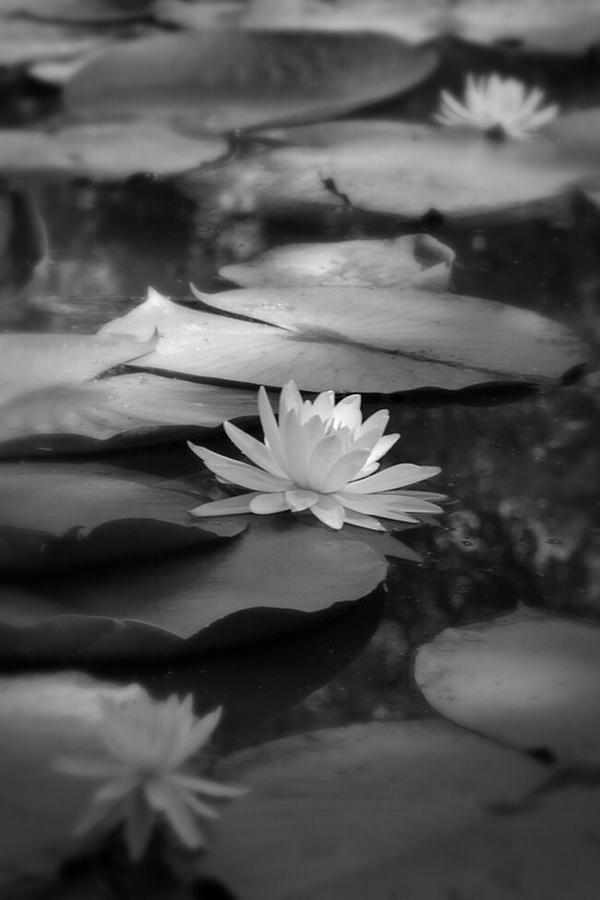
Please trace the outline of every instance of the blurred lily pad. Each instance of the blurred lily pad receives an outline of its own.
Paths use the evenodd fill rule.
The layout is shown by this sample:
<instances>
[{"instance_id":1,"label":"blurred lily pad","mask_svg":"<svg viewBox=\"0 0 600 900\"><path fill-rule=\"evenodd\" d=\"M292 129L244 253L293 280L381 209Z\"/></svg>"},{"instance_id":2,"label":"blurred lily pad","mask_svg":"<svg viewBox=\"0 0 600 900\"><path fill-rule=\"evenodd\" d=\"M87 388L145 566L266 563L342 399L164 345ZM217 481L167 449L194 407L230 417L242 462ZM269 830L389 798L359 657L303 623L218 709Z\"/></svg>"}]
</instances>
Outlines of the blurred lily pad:
<instances>
[{"instance_id":1,"label":"blurred lily pad","mask_svg":"<svg viewBox=\"0 0 600 900\"><path fill-rule=\"evenodd\" d=\"M345 532L333 533L293 520L253 518L247 533L229 546L232 552L216 546L207 553L190 552L107 567L78 567L31 583L31 598L22 597L19 623L14 625L14 602L9 602L10 620L0 627L0 648L4 659L101 659L122 657L151 658L193 652L252 641L297 629L308 623L314 615L368 596L386 576L387 566L379 552L360 540L360 535ZM207 530L220 528L222 521L208 520ZM237 517L234 527L239 532L246 524ZM40 606L41 601L52 603L52 615L49 607Z\"/></svg>"},{"instance_id":2,"label":"blurred lily pad","mask_svg":"<svg viewBox=\"0 0 600 900\"><path fill-rule=\"evenodd\" d=\"M169 440L199 439L201 433L215 428L226 420L257 415L256 396L250 392L145 374L130 373L81 384L64 384L19 395L1 408L0 427L0 458L37 455L47 457L53 453L99 453L113 451L116 447L157 444Z\"/></svg>"},{"instance_id":3,"label":"blurred lily pad","mask_svg":"<svg viewBox=\"0 0 600 900\"><path fill-rule=\"evenodd\" d=\"M415 674L417 682L429 703L445 716L476 731L522 749L544 748L564 762L591 763L598 765L600 758L600 628L596 625L556 617L524 608L500 619L459 629L447 629L417 653Z\"/></svg>"},{"instance_id":4,"label":"blurred lily pad","mask_svg":"<svg viewBox=\"0 0 600 900\"><path fill-rule=\"evenodd\" d=\"M557 117L548 127L547 131L548 135L566 155L584 160L592 165L597 173L600 168L599 158L600 150L600 107L592 107L574 111Z\"/></svg>"},{"instance_id":5,"label":"blurred lily pad","mask_svg":"<svg viewBox=\"0 0 600 900\"><path fill-rule=\"evenodd\" d=\"M151 330L139 340L117 335L44 334L26 333L0 334L0 403L6 403L19 395L64 384L78 384L93 379L107 370L148 353L157 341Z\"/></svg>"},{"instance_id":6,"label":"blurred lily pad","mask_svg":"<svg viewBox=\"0 0 600 900\"><path fill-rule=\"evenodd\" d=\"M117 22L138 17L149 10L153 0L83 0L24 0L0 0L0 15L27 17L36 20L48 20L52 22L85 22L95 24Z\"/></svg>"},{"instance_id":7,"label":"blurred lily pad","mask_svg":"<svg viewBox=\"0 0 600 900\"><path fill-rule=\"evenodd\" d=\"M193 132L253 127L273 121L305 121L337 115L403 92L428 76L438 62L433 51L412 48L390 38L372 35L298 34L245 32L233 29L216 29L197 32L166 34L114 46L92 60L74 75L65 90L65 105L72 112L93 120L130 115L178 122Z\"/></svg>"},{"instance_id":8,"label":"blurred lily pad","mask_svg":"<svg viewBox=\"0 0 600 900\"><path fill-rule=\"evenodd\" d=\"M269 150L253 159L233 163L224 172L229 191L236 193L236 180L251 186L254 208L265 211L289 211L308 206L343 207L342 193L356 209L399 215L406 218L419 218L433 209L444 215L461 216L489 213L554 197L575 186L589 171L590 165L570 161L551 141L494 142L483 135L413 123L359 120L325 123L301 128L281 129L267 134L294 144Z\"/></svg>"},{"instance_id":9,"label":"blurred lily pad","mask_svg":"<svg viewBox=\"0 0 600 900\"><path fill-rule=\"evenodd\" d=\"M367 3L356 0L338 0L334 3L323 0L288 0L284 3L273 0L249 0L247 12L241 23L248 28L309 31L316 30L375 32L390 34L412 43L419 43L436 37L445 30L446 17L443 3L438 0L421 0L417 3L412 0L371 0Z\"/></svg>"},{"instance_id":10,"label":"blurred lily pad","mask_svg":"<svg viewBox=\"0 0 600 900\"><path fill-rule=\"evenodd\" d=\"M218 543L221 539L238 535L244 527L240 521L215 519L199 528L189 516L189 509L199 499L190 493L162 487L147 477L145 482L111 469L102 470L89 465L19 464L0 464L0 569L29 572L56 567L160 554L165 552Z\"/></svg>"},{"instance_id":11,"label":"blurred lily pad","mask_svg":"<svg viewBox=\"0 0 600 900\"><path fill-rule=\"evenodd\" d=\"M140 173L150 173L156 175L171 175L193 169L215 160L227 152L227 142L215 136L186 137L161 124L137 119L132 122L86 124L65 128L52 134L25 130L12 130L4 133L0 148L0 171L8 172L40 171L71 176L83 176L116 180Z\"/></svg>"},{"instance_id":12,"label":"blurred lily pad","mask_svg":"<svg viewBox=\"0 0 600 900\"><path fill-rule=\"evenodd\" d=\"M451 4L454 23L451 30L467 40L485 44L507 42L522 44L530 49L560 54L579 54L600 40L600 11L596 0L492 0L458 0L456 4Z\"/></svg>"},{"instance_id":13,"label":"blurred lily pad","mask_svg":"<svg viewBox=\"0 0 600 900\"><path fill-rule=\"evenodd\" d=\"M194 293L210 311L182 308L151 290L148 300L123 317L103 327L101 333L128 334L133 337L157 329L161 335L156 351L145 357L142 366L151 370L212 379L279 386L293 378L301 389L391 393L427 387L458 389L477 384L520 381L546 382L558 379L569 369L587 359L587 350L565 327L530 312L498 303L411 287L374 288L364 287L267 287L210 294ZM213 309L258 320L251 322L212 314Z\"/></svg>"},{"instance_id":14,"label":"blurred lily pad","mask_svg":"<svg viewBox=\"0 0 600 900\"><path fill-rule=\"evenodd\" d=\"M571 893L574 882L585 887L577 896L591 900L600 885L594 847L583 835L596 832L600 821L597 798L574 792L534 811L511 817L495 814L490 808L495 801L510 803L539 784L545 770L528 758L440 721L409 721L367 724L319 731L273 742L220 762L217 777L235 779L253 789L242 801L228 809L217 831L217 843L204 865L244 900L353 900L400 896L418 900L447 897L477 897L493 900L548 898L559 900ZM566 802L575 831L565 827L562 802Z\"/></svg>"},{"instance_id":15,"label":"blurred lily pad","mask_svg":"<svg viewBox=\"0 0 600 900\"><path fill-rule=\"evenodd\" d=\"M229 265L219 270L222 276L244 287L303 285L307 287L315 285L381 286L398 285L445 290L449 284L451 269L455 254L451 249L430 236L418 234L387 240L354 240L316 244L295 244L271 249L249 262Z\"/></svg>"},{"instance_id":16,"label":"blurred lily pad","mask_svg":"<svg viewBox=\"0 0 600 900\"><path fill-rule=\"evenodd\" d=\"M24 65L34 62L80 58L107 46L111 40L105 36L93 31L88 27L69 27L46 21L32 21L26 18L7 17L0 18L0 65L6 67Z\"/></svg>"}]
</instances>

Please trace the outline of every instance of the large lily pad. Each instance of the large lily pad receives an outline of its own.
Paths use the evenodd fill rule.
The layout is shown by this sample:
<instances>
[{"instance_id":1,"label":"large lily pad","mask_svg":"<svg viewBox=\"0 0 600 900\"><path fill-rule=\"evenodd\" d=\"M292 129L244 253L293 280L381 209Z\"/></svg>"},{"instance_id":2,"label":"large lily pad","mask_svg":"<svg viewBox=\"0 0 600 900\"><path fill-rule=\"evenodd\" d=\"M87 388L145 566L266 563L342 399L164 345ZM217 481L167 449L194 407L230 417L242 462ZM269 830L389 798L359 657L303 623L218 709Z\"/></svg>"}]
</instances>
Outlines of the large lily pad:
<instances>
[{"instance_id":1,"label":"large lily pad","mask_svg":"<svg viewBox=\"0 0 600 900\"><path fill-rule=\"evenodd\" d=\"M421 124L365 120L323 124L305 128L281 130L279 136L297 144L270 150L252 161L236 162L226 172L228 189L235 194L237 179L252 187L254 207L266 211L288 211L308 206L325 207L343 207L342 193L358 209L415 218L421 217L432 209L446 215L461 216L487 213L555 197L575 185L588 172L589 166L566 159L551 141L493 142L483 135Z\"/></svg>"},{"instance_id":2,"label":"large lily pad","mask_svg":"<svg viewBox=\"0 0 600 900\"><path fill-rule=\"evenodd\" d=\"M5 17L0 19L0 65L5 67L22 65L39 61L60 60L79 58L106 47L109 41L102 33L94 33L88 28L71 28L45 21L35 22L25 19Z\"/></svg>"},{"instance_id":3,"label":"large lily pad","mask_svg":"<svg viewBox=\"0 0 600 900\"><path fill-rule=\"evenodd\" d=\"M298 627L337 604L353 602L371 593L386 575L387 566L379 552L364 543L354 529L336 533L286 517L253 518L247 533L231 544L231 553L217 547L209 553L190 552L180 555L147 560L135 567L126 563L103 569L79 568L35 584L36 595L21 598L19 624L14 626L14 602L9 602L10 620L0 628L0 646L3 658L86 659L129 656L148 657L188 652L252 640ZM236 516L234 528L240 529L246 523ZM42 600L52 604L52 609L42 604Z\"/></svg>"},{"instance_id":4,"label":"large lily pad","mask_svg":"<svg viewBox=\"0 0 600 900\"><path fill-rule=\"evenodd\" d=\"M599 764L600 758L600 627L584 622L576 622L524 609L499 619L459 629L447 629L432 642L419 650L416 661L416 679L427 700L445 716L484 734L520 748L545 748L564 761Z\"/></svg>"},{"instance_id":5,"label":"large lily pad","mask_svg":"<svg viewBox=\"0 0 600 900\"><path fill-rule=\"evenodd\" d=\"M66 383L76 384L93 379L105 371L148 353L157 342L151 331L138 340L116 335L42 334L0 334L0 403L6 403L21 394Z\"/></svg>"},{"instance_id":6,"label":"large lily pad","mask_svg":"<svg viewBox=\"0 0 600 900\"><path fill-rule=\"evenodd\" d=\"M250 0L247 12L241 23L248 28L288 30L332 30L338 32L353 31L391 34L411 43L419 43L436 37L445 30L446 18L443 1L438 0L420 0L416 3L412 0L371 0L367 3L356 0L338 0L334 3L323 0L288 0L283 4L277 0Z\"/></svg>"},{"instance_id":7,"label":"large lily pad","mask_svg":"<svg viewBox=\"0 0 600 900\"><path fill-rule=\"evenodd\" d=\"M253 126L274 121L312 120L346 112L404 91L426 77L437 63L434 52L412 48L382 36L325 34L321 35L273 34L217 29L200 32L162 35L112 47L76 73L65 90L65 102L70 110L93 119L118 115L179 120L194 130L221 130Z\"/></svg>"},{"instance_id":8,"label":"large lily pad","mask_svg":"<svg viewBox=\"0 0 600 900\"><path fill-rule=\"evenodd\" d=\"M354 287L281 288L268 287L198 295L206 306L263 321L249 322L177 306L152 290L147 301L102 329L102 333L145 334L156 328L161 335L157 350L143 359L143 368L189 376L280 386L292 377L301 389L390 393L426 387L457 389L481 383L520 381L546 382L554 380L585 359L588 353L567 329L536 314L502 304L419 289Z\"/></svg>"},{"instance_id":9,"label":"large lily pad","mask_svg":"<svg viewBox=\"0 0 600 900\"><path fill-rule=\"evenodd\" d=\"M35 20L44 20L64 22L102 24L127 20L138 17L149 9L154 0L83 0L14 0L0 0L0 15L30 17Z\"/></svg>"},{"instance_id":10,"label":"large lily pad","mask_svg":"<svg viewBox=\"0 0 600 900\"><path fill-rule=\"evenodd\" d=\"M560 900L571 895L579 900L593 900L600 889L597 850L590 836L599 833L598 788L586 792L574 788L541 797L536 805L511 816L494 812L495 803L508 805L540 783L544 770L527 758L440 721L409 721L361 725L315 732L268 744L223 762L216 768L219 778L237 780L253 789L243 800L228 809L217 831L217 844L204 865L244 900L385 900L392 897L428 900L435 898L484 898L488 900Z\"/></svg>"},{"instance_id":11,"label":"large lily pad","mask_svg":"<svg viewBox=\"0 0 600 900\"><path fill-rule=\"evenodd\" d=\"M560 54L579 53L600 40L600 12L596 0L491 0L461 0L452 6L453 31L469 41L486 44L505 41L522 43L534 49Z\"/></svg>"},{"instance_id":12,"label":"large lily pad","mask_svg":"<svg viewBox=\"0 0 600 900\"><path fill-rule=\"evenodd\" d=\"M109 469L105 471L86 465L7 464L0 465L0 569L29 571L60 566L136 557L216 543L222 538L235 536L243 530L243 524L233 519L215 520L199 529L189 515L189 509L198 499L190 493L164 488L147 478L145 482Z\"/></svg>"},{"instance_id":13,"label":"large lily pad","mask_svg":"<svg viewBox=\"0 0 600 900\"><path fill-rule=\"evenodd\" d=\"M419 234L387 240L354 240L316 244L296 244L271 249L249 262L229 265L219 270L222 276L244 287L261 287L267 285L287 286L291 285L316 286L322 285L375 286L401 285L442 290L448 287L451 269L455 254L451 249L434 238Z\"/></svg>"},{"instance_id":14,"label":"large lily pad","mask_svg":"<svg viewBox=\"0 0 600 900\"><path fill-rule=\"evenodd\" d=\"M174 440L199 439L202 431L214 429L226 420L257 415L256 396L250 392L145 374L132 373L110 377L80 385L60 385L20 395L0 408L0 458L35 455L48 457L52 453L95 453L113 451L117 446L148 445Z\"/></svg>"}]
</instances>

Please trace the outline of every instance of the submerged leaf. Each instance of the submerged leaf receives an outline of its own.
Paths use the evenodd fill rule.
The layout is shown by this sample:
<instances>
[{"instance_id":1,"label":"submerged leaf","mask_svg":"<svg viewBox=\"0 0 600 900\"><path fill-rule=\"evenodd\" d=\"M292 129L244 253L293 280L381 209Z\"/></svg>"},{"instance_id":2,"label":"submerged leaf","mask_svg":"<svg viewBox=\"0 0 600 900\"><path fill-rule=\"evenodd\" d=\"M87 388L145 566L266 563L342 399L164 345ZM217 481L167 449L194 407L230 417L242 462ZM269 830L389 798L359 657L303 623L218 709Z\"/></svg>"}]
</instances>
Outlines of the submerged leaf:
<instances>
[{"instance_id":1,"label":"submerged leaf","mask_svg":"<svg viewBox=\"0 0 600 900\"><path fill-rule=\"evenodd\" d=\"M89 118L135 115L183 122L187 129L217 131L255 126L274 121L303 121L337 115L404 91L426 77L437 64L434 52L412 48L386 37L369 35L305 35L216 29L193 33L165 34L112 47L78 72L65 90L66 107Z\"/></svg>"},{"instance_id":2,"label":"submerged leaf","mask_svg":"<svg viewBox=\"0 0 600 900\"><path fill-rule=\"evenodd\" d=\"M295 244L271 249L249 262L224 266L219 274L243 287L261 287L267 285L287 286L296 285L309 286L316 285L380 286L399 285L444 290L448 287L451 268L455 254L451 249L432 237L418 234L387 240L354 240L316 244Z\"/></svg>"},{"instance_id":3,"label":"submerged leaf","mask_svg":"<svg viewBox=\"0 0 600 900\"><path fill-rule=\"evenodd\" d=\"M483 135L413 123L361 120L327 123L296 129L279 130L274 134L297 145L268 150L254 160L233 163L226 172L229 190L236 192L236 179L251 180L254 206L260 210L291 210L308 205L327 207L342 205L338 193L346 195L354 208L417 218L434 209L443 215L460 216L485 213L555 197L576 185L590 167L565 159L551 141L494 142ZM331 182L335 183L337 194L326 187Z\"/></svg>"},{"instance_id":4,"label":"submerged leaf","mask_svg":"<svg viewBox=\"0 0 600 900\"><path fill-rule=\"evenodd\" d=\"M83 568L55 575L37 588L38 596L23 599L19 623L14 626L14 604L9 602L10 620L0 627L0 646L4 659L88 659L112 657L148 657L191 652L268 637L307 624L313 615L369 595L385 577L387 568L382 556L353 532L325 533L321 529L290 518L274 520L253 520L246 534L227 548L216 548L209 553L192 552L101 569ZM42 600L52 604L46 610L40 606ZM209 519L208 529L216 527Z\"/></svg>"},{"instance_id":5,"label":"submerged leaf","mask_svg":"<svg viewBox=\"0 0 600 900\"><path fill-rule=\"evenodd\" d=\"M13 464L0 464L0 568L27 572L61 566L152 555L215 543L223 538L237 536L243 529L243 522L212 520L198 528L187 511L198 500L195 495L163 487L148 477L135 479L116 470L100 470L89 465Z\"/></svg>"},{"instance_id":6,"label":"submerged leaf","mask_svg":"<svg viewBox=\"0 0 600 900\"><path fill-rule=\"evenodd\" d=\"M209 295L196 293L206 306L259 320L253 323L184 308L151 291L148 300L122 318L105 325L101 333L142 334L157 328L161 336L157 349L140 364L152 370L280 387L292 378L300 389L390 393L428 387L457 389L476 384L512 381L546 382L558 378L587 357L587 351L566 328L531 312L498 303L416 288L324 287L269 287L231 291Z\"/></svg>"},{"instance_id":7,"label":"submerged leaf","mask_svg":"<svg viewBox=\"0 0 600 900\"><path fill-rule=\"evenodd\" d=\"M221 878L235 894L248 900L355 900L403 897L419 900L454 896L506 900L511 897L563 899L579 876L578 862L585 862L584 873L598 889L599 879L591 843L572 862L573 836L564 834L555 813L549 825L536 813L524 822L489 811L491 802L518 800L522 794L538 785L545 771L532 760L441 721L406 721L366 724L320 731L275 741L223 761L216 770L221 779L237 778L253 790L223 818L215 847L206 862L209 872ZM576 836L583 846L586 828L596 831L600 820L597 803L584 802ZM553 838L553 850L540 871L540 851L549 832ZM515 894L514 883L525 889Z\"/></svg>"},{"instance_id":8,"label":"submerged leaf","mask_svg":"<svg viewBox=\"0 0 600 900\"><path fill-rule=\"evenodd\" d=\"M600 763L600 627L522 608L517 612L495 620L458 629L448 629L418 651L415 672L416 680L429 703L445 716L486 735L523 749L543 748L566 762Z\"/></svg>"}]
</instances>

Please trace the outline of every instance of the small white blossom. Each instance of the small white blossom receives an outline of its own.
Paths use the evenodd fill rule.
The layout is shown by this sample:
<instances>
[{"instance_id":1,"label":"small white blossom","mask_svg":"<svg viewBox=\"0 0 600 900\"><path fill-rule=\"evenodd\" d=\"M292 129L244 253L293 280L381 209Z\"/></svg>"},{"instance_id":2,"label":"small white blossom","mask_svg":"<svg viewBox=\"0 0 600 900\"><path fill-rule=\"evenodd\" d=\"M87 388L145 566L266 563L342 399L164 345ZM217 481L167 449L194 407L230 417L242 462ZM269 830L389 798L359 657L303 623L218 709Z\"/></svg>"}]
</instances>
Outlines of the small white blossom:
<instances>
[{"instance_id":1,"label":"small white blossom","mask_svg":"<svg viewBox=\"0 0 600 900\"><path fill-rule=\"evenodd\" d=\"M191 848L204 847L205 835L199 823L204 819L218 819L218 813L203 798L226 799L243 795L244 789L219 784L180 767L207 744L220 719L220 708L199 719L193 714L191 694L181 701L174 695L165 701L155 701L140 687L134 696L123 700L100 698L101 712L99 738L104 750L103 755L80 757L61 756L55 761L54 767L64 773L79 777L105 780L92 796L90 808L75 828L77 835L99 827L106 831L124 823L127 846L132 859L140 859L158 819L163 816L184 845Z\"/></svg>"},{"instance_id":2,"label":"small white blossom","mask_svg":"<svg viewBox=\"0 0 600 900\"><path fill-rule=\"evenodd\" d=\"M520 81L512 78L504 79L496 73L476 79L473 74L469 74L466 79L463 103L447 91L442 91L440 108L435 117L436 121L445 126L455 127L460 126L488 132L496 130L501 134L520 140L528 138L531 133L543 127L557 116L559 109L557 105L543 105L545 94L540 88L528 90L526 85Z\"/></svg>"},{"instance_id":3,"label":"small white blossom","mask_svg":"<svg viewBox=\"0 0 600 900\"><path fill-rule=\"evenodd\" d=\"M444 499L444 495L425 492L396 490L439 474L440 468L403 463L378 472L381 457L398 441L399 434L383 435L389 420L388 410L379 410L363 422L360 395L347 396L336 404L333 391L322 392L313 402L303 399L294 382L290 380L281 391L277 422L264 387L259 390L258 407L265 440L260 442L227 421L224 425L228 437L254 465L234 460L200 446L189 444L190 448L221 481L247 488L251 493L204 504L192 510L192 514L199 517L250 512L263 515L288 510L296 512L308 510L330 528L339 529L346 523L375 530L386 530L376 516L411 523L419 522L412 514L441 513L442 509L431 501Z\"/></svg>"}]
</instances>

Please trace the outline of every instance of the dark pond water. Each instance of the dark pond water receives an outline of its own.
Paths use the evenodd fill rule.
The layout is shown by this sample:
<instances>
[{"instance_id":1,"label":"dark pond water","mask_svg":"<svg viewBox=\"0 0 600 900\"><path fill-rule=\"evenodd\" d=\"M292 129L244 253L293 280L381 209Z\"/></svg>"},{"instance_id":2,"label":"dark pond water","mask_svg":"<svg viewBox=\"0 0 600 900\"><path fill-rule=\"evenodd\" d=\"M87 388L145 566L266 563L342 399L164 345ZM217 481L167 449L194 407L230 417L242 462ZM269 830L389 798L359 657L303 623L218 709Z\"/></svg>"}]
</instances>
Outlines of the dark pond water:
<instances>
[{"instance_id":1,"label":"dark pond water","mask_svg":"<svg viewBox=\"0 0 600 900\"><path fill-rule=\"evenodd\" d=\"M539 391L517 388L476 390L451 398L430 392L387 401L392 416L391 429L402 433L401 450L389 461L420 460L442 467L441 488L451 497L445 515L427 527L406 530L400 537L423 561L392 561L386 589L289 635L181 661L89 667L87 671L123 681L139 681L157 696L193 691L201 711L222 703L229 713L219 739L222 750L245 748L265 739L340 724L422 718L434 715L412 681L414 649L448 626L477 621L517 608L519 603L600 620L600 531L599 376L577 372L569 383ZM383 216L364 219L338 213L300 223L287 216L227 215L210 204L194 176L160 179L139 176L122 183L5 179L0 195L0 322L4 331L91 332L140 303L149 284L173 299L188 302L190 281L211 293L230 286L216 274L222 265L248 259L267 248L297 241L321 241L408 234L420 230L433 235L457 252L451 288L458 293L501 300L548 315L595 342L600 334L600 212L582 195L573 196L550 216L546 210L490 222L475 218L448 223L434 216L425 222L401 224ZM182 443L118 453L110 463L170 479L191 475L196 467ZM568 64L527 63L543 82L571 100L583 89L591 60ZM455 60L431 85L372 115L425 118L441 83L456 80L464 62ZM527 64L494 57L493 63L519 69ZM471 65L489 65L489 59L474 52Z\"/></svg>"}]
</instances>

